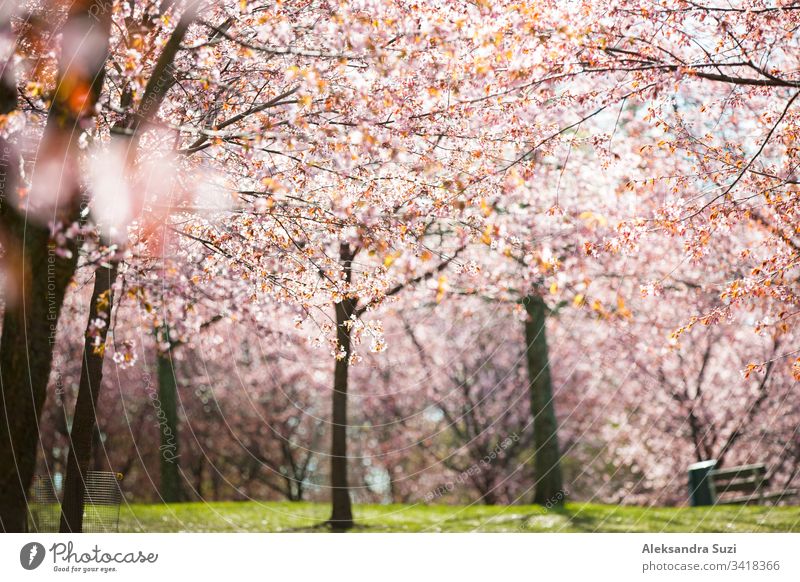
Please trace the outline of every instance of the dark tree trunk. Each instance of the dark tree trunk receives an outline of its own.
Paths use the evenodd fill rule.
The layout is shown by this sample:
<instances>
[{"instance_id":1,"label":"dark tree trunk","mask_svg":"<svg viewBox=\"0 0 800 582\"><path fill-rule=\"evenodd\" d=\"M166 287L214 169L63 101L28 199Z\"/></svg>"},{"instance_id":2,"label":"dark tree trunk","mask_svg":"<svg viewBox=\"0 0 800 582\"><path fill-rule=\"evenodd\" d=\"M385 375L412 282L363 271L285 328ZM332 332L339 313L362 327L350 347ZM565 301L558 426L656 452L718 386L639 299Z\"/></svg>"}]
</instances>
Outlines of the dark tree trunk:
<instances>
[{"instance_id":1,"label":"dark tree trunk","mask_svg":"<svg viewBox=\"0 0 800 582\"><path fill-rule=\"evenodd\" d=\"M204 478L205 460L205 456L202 452L199 456L195 472L195 493L198 499L202 500L205 498L203 494L204 486L203 488Z\"/></svg>"},{"instance_id":2,"label":"dark tree trunk","mask_svg":"<svg viewBox=\"0 0 800 582\"><path fill-rule=\"evenodd\" d=\"M161 485L160 494L164 502L178 502L183 500L180 471L178 461L179 453L178 420L178 394L176 377L172 357L171 349L165 353L159 352L157 359L159 390L158 407L156 411L160 429L160 463Z\"/></svg>"},{"instance_id":3,"label":"dark tree trunk","mask_svg":"<svg viewBox=\"0 0 800 582\"><path fill-rule=\"evenodd\" d=\"M20 382L26 370L24 304L15 309L13 305L7 304L5 308L0 346L0 389L3 393L0 402L0 437L0 530L8 532L25 532L27 522L25 496L27 485L32 478L37 435L35 430L44 397L43 391L37 396L34 391L27 395ZM0 138L2 148L0 160L0 200L5 201L0 207L6 224L8 211L6 200L17 185L19 159L11 145L4 139ZM8 87L5 75L2 84L2 113L13 111L16 105L16 87ZM32 449L34 459L27 459L21 452L29 454ZM37 386L47 381L38 379ZM8 414L9 409L14 411L13 417ZM6 347L12 345L17 346L12 350ZM37 366L34 370L42 369Z\"/></svg>"},{"instance_id":4,"label":"dark tree trunk","mask_svg":"<svg viewBox=\"0 0 800 582\"><path fill-rule=\"evenodd\" d=\"M534 426L535 459L534 466L536 480L534 502L543 505L557 505L563 503L565 495L560 464L560 454L557 431L558 427L553 399L548 348L546 336L546 305L540 296L529 296L522 300L527 313L525 324L527 360L531 403Z\"/></svg>"},{"instance_id":5,"label":"dark tree trunk","mask_svg":"<svg viewBox=\"0 0 800 582\"><path fill-rule=\"evenodd\" d=\"M332 513L328 522L333 530L343 531L352 528L354 525L348 479L347 438L348 419L347 414L347 403L349 360L351 349L351 317L355 312L357 300L348 296L335 304L338 350L345 355L337 359L335 365L332 410L331 477L332 503ZM352 262L354 255L347 245L341 245L340 256L344 269L346 282L350 284L352 271Z\"/></svg>"},{"instance_id":6,"label":"dark tree trunk","mask_svg":"<svg viewBox=\"0 0 800 582\"><path fill-rule=\"evenodd\" d=\"M0 401L0 508L0 527L7 532L23 532L27 525L27 490L33 480L39 436L38 431L40 415L46 398L46 392L53 356L57 325L67 285L74 271L75 259L58 259L48 241L48 229L29 224L22 235L23 268L15 274L24 277L23 294L15 303L6 305L0 342L0 383L2 394Z\"/></svg>"},{"instance_id":7,"label":"dark tree trunk","mask_svg":"<svg viewBox=\"0 0 800 582\"><path fill-rule=\"evenodd\" d=\"M212 500L217 502L220 498L219 494L220 480L219 469L213 466L212 466L210 470L211 477L212 495Z\"/></svg>"},{"instance_id":8,"label":"dark tree trunk","mask_svg":"<svg viewBox=\"0 0 800 582\"><path fill-rule=\"evenodd\" d=\"M489 506L493 506L497 504L497 498L495 494L490 488L486 490L481 492L481 496L480 501L485 505Z\"/></svg>"},{"instance_id":9,"label":"dark tree trunk","mask_svg":"<svg viewBox=\"0 0 800 582\"><path fill-rule=\"evenodd\" d=\"M298 502L302 502L304 497L304 488L302 483L303 482L299 480L295 482L295 487L293 497L290 501Z\"/></svg>"},{"instance_id":10,"label":"dark tree trunk","mask_svg":"<svg viewBox=\"0 0 800 582\"><path fill-rule=\"evenodd\" d=\"M89 311L79 388L70 435L70 441L59 531L63 533L82 533L86 477L92 457L92 442L97 426L96 407L103 375L104 352L107 333L110 326L110 315L113 304L113 286L117 276L117 263L113 262L107 266L100 266L95 273L95 281ZM97 332L97 339L92 335L90 328L93 321L103 318L107 324Z\"/></svg>"}]
</instances>

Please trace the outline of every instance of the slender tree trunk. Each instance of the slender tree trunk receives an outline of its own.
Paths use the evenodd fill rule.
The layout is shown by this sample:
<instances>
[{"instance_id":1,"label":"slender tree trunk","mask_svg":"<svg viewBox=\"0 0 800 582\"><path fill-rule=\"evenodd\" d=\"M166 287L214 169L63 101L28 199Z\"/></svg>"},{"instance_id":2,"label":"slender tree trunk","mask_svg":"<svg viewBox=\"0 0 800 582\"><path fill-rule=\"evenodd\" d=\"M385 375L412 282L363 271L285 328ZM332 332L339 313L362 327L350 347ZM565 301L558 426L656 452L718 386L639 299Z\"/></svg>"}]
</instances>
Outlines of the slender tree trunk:
<instances>
[{"instance_id":1,"label":"slender tree trunk","mask_svg":"<svg viewBox=\"0 0 800 582\"><path fill-rule=\"evenodd\" d=\"M86 477L92 457L92 441L97 427L96 407L102 381L105 345L108 330L110 326L110 315L113 304L113 286L117 276L118 263L114 260L109 266L99 266L95 273L95 281L89 311L79 388L70 435L70 441L59 531L63 533L82 533L86 486ZM105 319L106 325L92 333L93 322Z\"/></svg>"},{"instance_id":2,"label":"slender tree trunk","mask_svg":"<svg viewBox=\"0 0 800 582\"><path fill-rule=\"evenodd\" d=\"M357 299L346 297L334 305L337 328L337 338L339 353L345 354L336 360L335 364L332 409L331 477L332 503L332 513L328 522L334 530L344 531L354 526L348 479L347 436L348 419L347 406L349 359L351 352L351 317L355 312ZM346 282L350 284L352 261L355 255L350 250L348 245L342 245L340 255L345 271Z\"/></svg>"},{"instance_id":3,"label":"slender tree trunk","mask_svg":"<svg viewBox=\"0 0 800 582\"><path fill-rule=\"evenodd\" d=\"M178 411L178 394L176 378L171 349L164 353L159 352L157 359L157 371L159 386L159 406L156 412L160 429L160 463L161 485L160 494L164 502L178 502L183 500L180 473L178 460L179 454Z\"/></svg>"},{"instance_id":4,"label":"slender tree trunk","mask_svg":"<svg viewBox=\"0 0 800 582\"><path fill-rule=\"evenodd\" d=\"M212 497L213 501L217 501L220 499L219 492L220 481L218 469L212 466L210 470L211 477L212 493Z\"/></svg>"},{"instance_id":5,"label":"slender tree trunk","mask_svg":"<svg viewBox=\"0 0 800 582\"><path fill-rule=\"evenodd\" d=\"M334 529L350 529L353 525L352 511L348 480L347 437L347 428L348 418L347 411L349 362L351 333L345 322L349 322L355 307L354 300L346 299L336 304L337 338L340 349L345 351L346 355L335 363L332 417L331 477L332 497L332 514L329 522Z\"/></svg>"},{"instance_id":6,"label":"slender tree trunk","mask_svg":"<svg viewBox=\"0 0 800 582\"><path fill-rule=\"evenodd\" d=\"M205 455L201 453L198 460L197 468L195 472L195 489L196 495L201 501L205 498L203 494L203 490L205 462Z\"/></svg>"},{"instance_id":7,"label":"slender tree trunk","mask_svg":"<svg viewBox=\"0 0 800 582\"><path fill-rule=\"evenodd\" d=\"M557 431L558 427L553 399L548 347L546 336L546 305L540 296L528 296L522 301L528 316L525 322L526 348L531 404L534 426L535 460L534 468L536 480L534 502L543 505L555 505L563 503L564 497L563 484L560 463L560 454Z\"/></svg>"},{"instance_id":8,"label":"slender tree trunk","mask_svg":"<svg viewBox=\"0 0 800 582\"><path fill-rule=\"evenodd\" d=\"M497 498L493 491L489 490L481 491L481 496L480 500L484 505L489 506L493 506L497 504Z\"/></svg>"}]
</instances>

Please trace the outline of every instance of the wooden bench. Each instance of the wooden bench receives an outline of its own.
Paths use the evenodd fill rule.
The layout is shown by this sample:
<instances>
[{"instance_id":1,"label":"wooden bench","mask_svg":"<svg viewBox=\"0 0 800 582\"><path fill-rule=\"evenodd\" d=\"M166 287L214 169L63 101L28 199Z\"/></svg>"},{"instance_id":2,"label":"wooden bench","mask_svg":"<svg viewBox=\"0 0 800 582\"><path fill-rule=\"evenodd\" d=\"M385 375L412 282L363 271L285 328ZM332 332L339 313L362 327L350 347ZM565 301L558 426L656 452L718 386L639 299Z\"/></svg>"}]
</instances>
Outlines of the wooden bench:
<instances>
[{"instance_id":1,"label":"wooden bench","mask_svg":"<svg viewBox=\"0 0 800 582\"><path fill-rule=\"evenodd\" d=\"M707 502L692 503L698 505L712 505L762 503L768 501L777 502L781 500L798 494L798 489L788 489L781 491L766 491L770 482L765 464L759 463L720 469L715 469L716 461L712 460L694 464L690 468L690 473L693 469L707 472L699 480L695 478L693 491L690 477L690 497L694 500L700 498ZM699 490L707 487L707 491Z\"/></svg>"}]
</instances>

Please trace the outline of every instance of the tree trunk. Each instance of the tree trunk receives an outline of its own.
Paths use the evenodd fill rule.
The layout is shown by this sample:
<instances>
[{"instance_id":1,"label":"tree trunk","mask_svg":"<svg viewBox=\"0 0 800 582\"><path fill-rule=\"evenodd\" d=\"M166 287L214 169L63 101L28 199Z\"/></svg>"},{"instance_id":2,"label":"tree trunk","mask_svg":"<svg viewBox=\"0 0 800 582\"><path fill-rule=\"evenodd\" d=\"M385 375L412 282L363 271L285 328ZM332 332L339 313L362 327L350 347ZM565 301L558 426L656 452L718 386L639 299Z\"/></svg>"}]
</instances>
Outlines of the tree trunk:
<instances>
[{"instance_id":1,"label":"tree trunk","mask_svg":"<svg viewBox=\"0 0 800 582\"><path fill-rule=\"evenodd\" d=\"M25 491L18 483L30 481L34 469L20 466L22 459L17 457L12 435L26 443L31 440L31 435L22 435L21 430L26 423L13 427L3 421L0 425L0 531L22 531L26 530ZM7 398L24 396L16 391L10 392L5 386L15 386L24 365L18 358L21 350L1 350L0 355L0 414L0 418L9 419L5 403ZM16 190L18 178L19 157L10 143L0 136L0 200L7 201L12 192ZM0 83L0 114L12 113L17 107L17 89L12 67L12 57L4 63ZM13 344L19 346L23 339L20 335L23 320L17 312L14 318L5 316L0 343L0 348ZM9 42L13 36L10 21L4 19L0 24L0 34ZM31 417L31 413L14 401L15 415ZM4 224L6 222L7 202L0 206ZM15 360L14 365L20 369L11 371L7 367L11 358ZM5 308L8 315L14 314L8 303Z\"/></svg>"},{"instance_id":2,"label":"tree trunk","mask_svg":"<svg viewBox=\"0 0 800 582\"><path fill-rule=\"evenodd\" d=\"M346 299L336 304L337 339L340 350L344 350L346 355L336 361L334 379L332 417L331 477L332 497L332 513L329 523L334 529L345 530L353 527L352 511L348 480L347 441L347 399L351 330L346 325L355 309L355 302L351 299Z\"/></svg>"},{"instance_id":3,"label":"tree trunk","mask_svg":"<svg viewBox=\"0 0 800 582\"><path fill-rule=\"evenodd\" d=\"M159 390L158 406L156 412L160 430L160 463L161 485L160 494L164 502L178 502L183 500L180 474L178 460L179 455L178 422L178 392L171 348L168 352L158 354L157 359Z\"/></svg>"},{"instance_id":4,"label":"tree trunk","mask_svg":"<svg viewBox=\"0 0 800 582\"><path fill-rule=\"evenodd\" d=\"M355 312L357 299L346 297L334 305L337 328L337 338L339 353L345 355L336 359L334 377L332 412L331 475L332 505L332 514L328 522L332 529L339 531L350 529L354 526L348 480L347 439L347 403L349 360L351 347L351 317ZM342 245L340 255L345 271L345 278L348 285L351 280L351 267L354 256L347 245Z\"/></svg>"},{"instance_id":5,"label":"tree trunk","mask_svg":"<svg viewBox=\"0 0 800 582\"><path fill-rule=\"evenodd\" d=\"M89 317L86 331L79 388L70 435L70 441L59 532L64 533L81 533L82 529L86 486L86 476L92 456L92 442L96 426L96 408L102 380L105 345L108 330L110 326L110 315L113 304L113 286L117 276L117 263L113 262L108 266L100 266L95 273L95 281L89 309ZM92 334L93 322L103 318L107 324Z\"/></svg>"},{"instance_id":6,"label":"tree trunk","mask_svg":"<svg viewBox=\"0 0 800 582\"><path fill-rule=\"evenodd\" d=\"M557 505L562 504L565 496L560 465L560 455L557 432L558 426L553 399L546 331L546 305L540 296L528 296L522 301L528 316L525 321L526 343L526 350L532 413L534 425L535 458L534 467L536 480L534 502L543 505Z\"/></svg>"},{"instance_id":7,"label":"tree trunk","mask_svg":"<svg viewBox=\"0 0 800 582\"><path fill-rule=\"evenodd\" d=\"M198 460L195 472L195 493L197 497L201 500L205 499L203 494L203 490L205 462L206 456L202 453L198 456Z\"/></svg>"},{"instance_id":8,"label":"tree trunk","mask_svg":"<svg viewBox=\"0 0 800 582\"><path fill-rule=\"evenodd\" d=\"M57 324L67 285L73 274L75 259L62 259L55 256L53 247L48 244L48 230L29 223L24 232L22 265L23 295L13 304L6 304L0 342L0 383L2 394L0 401L0 480L0 527L7 532L21 532L27 529L27 490L33 478L39 436L38 432L40 415L46 398L46 391L52 363Z\"/></svg>"},{"instance_id":9,"label":"tree trunk","mask_svg":"<svg viewBox=\"0 0 800 582\"><path fill-rule=\"evenodd\" d=\"M219 493L220 481L219 469L213 466L212 466L210 470L211 477L212 491L212 501L219 501L220 499Z\"/></svg>"},{"instance_id":10,"label":"tree trunk","mask_svg":"<svg viewBox=\"0 0 800 582\"><path fill-rule=\"evenodd\" d=\"M490 488L485 490L481 491L481 496L480 500L484 505L489 506L493 506L497 504L497 498L495 494L492 490L490 485Z\"/></svg>"}]
</instances>

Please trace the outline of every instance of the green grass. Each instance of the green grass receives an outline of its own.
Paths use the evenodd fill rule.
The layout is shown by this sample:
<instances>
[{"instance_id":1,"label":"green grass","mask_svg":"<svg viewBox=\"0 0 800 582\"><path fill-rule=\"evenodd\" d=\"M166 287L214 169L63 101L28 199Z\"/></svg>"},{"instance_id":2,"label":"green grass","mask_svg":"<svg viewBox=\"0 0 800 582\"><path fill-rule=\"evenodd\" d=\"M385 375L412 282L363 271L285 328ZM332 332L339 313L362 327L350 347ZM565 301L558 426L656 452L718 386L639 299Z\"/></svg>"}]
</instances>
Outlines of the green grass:
<instances>
[{"instance_id":1,"label":"green grass","mask_svg":"<svg viewBox=\"0 0 800 582\"><path fill-rule=\"evenodd\" d=\"M800 532L800 507L747 507L731 506L708 508L650 508L572 503L561 509L547 510L540 506L486 506L360 505L355 507L356 531L370 532L700 532ZM330 514L327 504L276 502L216 502L160 505L135 504L121 507L120 532L287 532L327 531L318 527Z\"/></svg>"}]
</instances>

